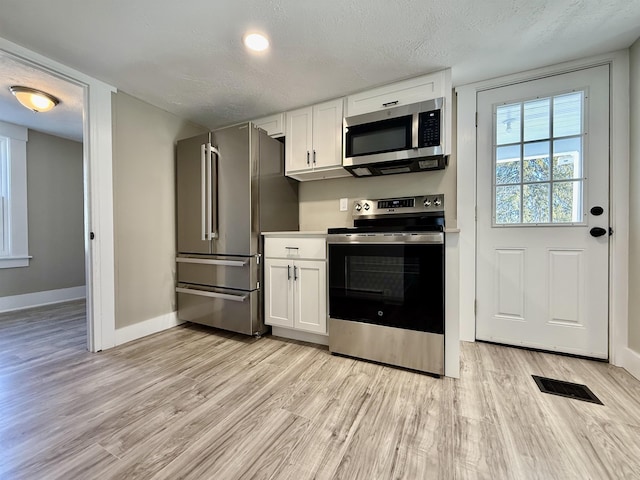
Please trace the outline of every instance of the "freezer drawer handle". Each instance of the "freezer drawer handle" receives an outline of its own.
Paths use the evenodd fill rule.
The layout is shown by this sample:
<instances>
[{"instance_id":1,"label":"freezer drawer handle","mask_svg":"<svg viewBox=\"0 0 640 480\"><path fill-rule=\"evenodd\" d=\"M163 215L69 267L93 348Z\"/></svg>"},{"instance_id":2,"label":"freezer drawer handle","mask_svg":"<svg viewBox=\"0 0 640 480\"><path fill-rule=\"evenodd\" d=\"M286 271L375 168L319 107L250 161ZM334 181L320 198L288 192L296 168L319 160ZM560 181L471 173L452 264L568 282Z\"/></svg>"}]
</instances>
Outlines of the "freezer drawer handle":
<instances>
[{"instance_id":1,"label":"freezer drawer handle","mask_svg":"<svg viewBox=\"0 0 640 480\"><path fill-rule=\"evenodd\" d=\"M249 259L245 260L225 260L205 259L182 257L176 258L176 262L181 263L205 264L208 265L219 265L224 266L241 267L245 266L249 263Z\"/></svg>"},{"instance_id":2,"label":"freezer drawer handle","mask_svg":"<svg viewBox=\"0 0 640 480\"><path fill-rule=\"evenodd\" d=\"M182 293L213 298L217 298L239 302L244 302L250 295L241 295L225 294L221 293L198 290L186 288L182 288L178 287L175 292Z\"/></svg>"}]
</instances>

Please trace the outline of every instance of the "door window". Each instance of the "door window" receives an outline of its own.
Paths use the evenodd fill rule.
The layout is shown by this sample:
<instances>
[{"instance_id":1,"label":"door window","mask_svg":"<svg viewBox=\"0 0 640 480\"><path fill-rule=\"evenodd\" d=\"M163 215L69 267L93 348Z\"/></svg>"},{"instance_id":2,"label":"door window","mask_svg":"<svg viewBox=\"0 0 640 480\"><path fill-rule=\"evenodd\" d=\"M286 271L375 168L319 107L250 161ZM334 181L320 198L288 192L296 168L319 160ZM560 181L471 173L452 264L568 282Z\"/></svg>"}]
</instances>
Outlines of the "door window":
<instances>
[{"instance_id":1,"label":"door window","mask_svg":"<svg viewBox=\"0 0 640 480\"><path fill-rule=\"evenodd\" d=\"M568 93L542 98L535 98L519 102L495 105L494 110L494 139L493 150L494 184L493 198L494 202L493 226L505 226L574 224L583 222L584 182L585 178L583 165L584 113L585 91L573 91Z\"/></svg>"}]
</instances>

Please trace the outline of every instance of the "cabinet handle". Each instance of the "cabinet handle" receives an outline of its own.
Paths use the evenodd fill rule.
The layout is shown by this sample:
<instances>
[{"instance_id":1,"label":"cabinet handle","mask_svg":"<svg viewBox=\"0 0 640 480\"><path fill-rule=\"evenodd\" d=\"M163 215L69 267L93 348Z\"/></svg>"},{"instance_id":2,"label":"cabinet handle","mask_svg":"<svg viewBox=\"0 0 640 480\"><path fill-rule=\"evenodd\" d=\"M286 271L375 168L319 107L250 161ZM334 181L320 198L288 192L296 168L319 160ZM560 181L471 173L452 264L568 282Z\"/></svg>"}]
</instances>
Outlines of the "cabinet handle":
<instances>
[{"instance_id":1,"label":"cabinet handle","mask_svg":"<svg viewBox=\"0 0 640 480\"><path fill-rule=\"evenodd\" d=\"M290 265L287 265L287 279L289 280L291 279L290 272Z\"/></svg>"},{"instance_id":2,"label":"cabinet handle","mask_svg":"<svg viewBox=\"0 0 640 480\"><path fill-rule=\"evenodd\" d=\"M297 268L294 264L294 281L297 281Z\"/></svg>"},{"instance_id":3,"label":"cabinet handle","mask_svg":"<svg viewBox=\"0 0 640 480\"><path fill-rule=\"evenodd\" d=\"M397 105L400 102L397 100L395 101L384 103L383 102L382 107L388 107Z\"/></svg>"},{"instance_id":4,"label":"cabinet handle","mask_svg":"<svg viewBox=\"0 0 640 480\"><path fill-rule=\"evenodd\" d=\"M313 163L315 166L316 162L316 152L314 148L313 153Z\"/></svg>"},{"instance_id":5,"label":"cabinet handle","mask_svg":"<svg viewBox=\"0 0 640 480\"><path fill-rule=\"evenodd\" d=\"M310 153L311 152L307 151L307 164L309 167L310 163Z\"/></svg>"}]
</instances>

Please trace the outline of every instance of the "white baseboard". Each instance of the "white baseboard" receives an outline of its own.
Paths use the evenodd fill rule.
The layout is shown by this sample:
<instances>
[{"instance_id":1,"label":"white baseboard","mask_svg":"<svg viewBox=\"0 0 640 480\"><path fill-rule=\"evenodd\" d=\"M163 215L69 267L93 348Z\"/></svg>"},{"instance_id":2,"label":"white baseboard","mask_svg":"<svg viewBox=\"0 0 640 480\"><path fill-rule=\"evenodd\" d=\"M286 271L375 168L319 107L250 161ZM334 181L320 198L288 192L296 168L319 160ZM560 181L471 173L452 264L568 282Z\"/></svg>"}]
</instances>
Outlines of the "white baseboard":
<instances>
[{"instance_id":1,"label":"white baseboard","mask_svg":"<svg viewBox=\"0 0 640 480\"><path fill-rule=\"evenodd\" d=\"M121 328L117 328L115 331L115 344L119 345L147 336L176 326L185 323L177 318L177 312L172 312Z\"/></svg>"},{"instance_id":2,"label":"white baseboard","mask_svg":"<svg viewBox=\"0 0 640 480\"><path fill-rule=\"evenodd\" d=\"M73 287L12 296L0 297L0 312L4 312L18 310L59 303L86 298L86 286Z\"/></svg>"},{"instance_id":3,"label":"white baseboard","mask_svg":"<svg viewBox=\"0 0 640 480\"><path fill-rule=\"evenodd\" d=\"M637 352L629 348L626 348L623 353L623 361L621 365L624 368L632 375L640 381L640 353Z\"/></svg>"},{"instance_id":4,"label":"white baseboard","mask_svg":"<svg viewBox=\"0 0 640 480\"><path fill-rule=\"evenodd\" d=\"M326 335L318 334L310 332L306 332L280 327L272 326L272 335L278 337L318 344L323 345L328 345L328 336Z\"/></svg>"}]
</instances>

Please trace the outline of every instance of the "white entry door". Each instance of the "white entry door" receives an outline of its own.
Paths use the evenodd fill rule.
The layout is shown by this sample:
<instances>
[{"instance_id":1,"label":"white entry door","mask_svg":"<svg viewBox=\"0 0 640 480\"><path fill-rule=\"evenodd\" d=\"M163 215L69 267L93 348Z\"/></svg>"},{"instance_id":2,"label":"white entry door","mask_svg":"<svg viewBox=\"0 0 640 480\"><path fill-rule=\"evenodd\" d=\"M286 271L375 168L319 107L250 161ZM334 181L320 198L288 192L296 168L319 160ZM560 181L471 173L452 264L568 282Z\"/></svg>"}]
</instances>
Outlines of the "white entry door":
<instances>
[{"instance_id":1,"label":"white entry door","mask_svg":"<svg viewBox=\"0 0 640 480\"><path fill-rule=\"evenodd\" d=\"M476 339L608 359L609 156L609 66L601 66L485 91L478 94L477 223Z\"/></svg>"}]
</instances>

